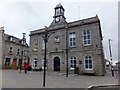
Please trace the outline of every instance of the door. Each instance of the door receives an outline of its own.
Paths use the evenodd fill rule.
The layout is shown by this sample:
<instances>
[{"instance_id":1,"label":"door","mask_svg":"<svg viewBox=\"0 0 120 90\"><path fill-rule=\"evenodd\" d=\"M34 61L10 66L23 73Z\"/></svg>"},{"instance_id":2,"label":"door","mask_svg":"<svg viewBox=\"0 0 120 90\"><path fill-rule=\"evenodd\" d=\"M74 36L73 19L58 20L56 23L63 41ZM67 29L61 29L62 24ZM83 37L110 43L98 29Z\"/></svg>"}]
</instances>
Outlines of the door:
<instances>
[{"instance_id":1,"label":"door","mask_svg":"<svg viewBox=\"0 0 120 90\"><path fill-rule=\"evenodd\" d=\"M35 69L37 66L37 58L34 58L32 62L32 69Z\"/></svg>"},{"instance_id":2,"label":"door","mask_svg":"<svg viewBox=\"0 0 120 90\"><path fill-rule=\"evenodd\" d=\"M17 67L17 60L18 59L14 58L12 64L12 69L16 69Z\"/></svg>"},{"instance_id":3,"label":"door","mask_svg":"<svg viewBox=\"0 0 120 90\"><path fill-rule=\"evenodd\" d=\"M11 58L6 58L5 63L5 68L10 68L10 66Z\"/></svg>"},{"instance_id":4,"label":"door","mask_svg":"<svg viewBox=\"0 0 120 90\"><path fill-rule=\"evenodd\" d=\"M18 63L18 67L20 67L21 66L22 68L22 59L19 59Z\"/></svg>"},{"instance_id":5,"label":"door","mask_svg":"<svg viewBox=\"0 0 120 90\"><path fill-rule=\"evenodd\" d=\"M59 57L55 57L54 60L54 71L60 71L60 58Z\"/></svg>"}]
</instances>

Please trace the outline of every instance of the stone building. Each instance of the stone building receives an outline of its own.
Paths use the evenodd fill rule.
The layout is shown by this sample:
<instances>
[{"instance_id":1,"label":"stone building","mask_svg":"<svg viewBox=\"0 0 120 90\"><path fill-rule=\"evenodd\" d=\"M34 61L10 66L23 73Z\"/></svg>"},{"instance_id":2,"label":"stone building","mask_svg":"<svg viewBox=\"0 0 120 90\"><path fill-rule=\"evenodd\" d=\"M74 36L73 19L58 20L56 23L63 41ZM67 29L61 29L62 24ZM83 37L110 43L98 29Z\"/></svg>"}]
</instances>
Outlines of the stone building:
<instances>
[{"instance_id":1,"label":"stone building","mask_svg":"<svg viewBox=\"0 0 120 90\"><path fill-rule=\"evenodd\" d=\"M4 29L3 28L5 27L0 27L0 52L1 50L0 55L0 68L2 68L2 64L3 56L3 37Z\"/></svg>"},{"instance_id":2,"label":"stone building","mask_svg":"<svg viewBox=\"0 0 120 90\"><path fill-rule=\"evenodd\" d=\"M1 60L2 64L2 68L5 69L17 69L21 63L22 67L24 62L29 62L28 52L29 48L27 42L26 44L25 34L23 34L23 38L21 39L14 37L16 36L9 35L4 33L4 27L1 27L0 30L1 28L2 43L0 43L4 45L2 45L2 49L3 49L1 53L3 54L1 54L2 56Z\"/></svg>"},{"instance_id":3,"label":"stone building","mask_svg":"<svg viewBox=\"0 0 120 90\"><path fill-rule=\"evenodd\" d=\"M38 69L43 68L44 60L44 56L45 44L43 38L43 36L45 32L46 29L50 36L48 40L47 47L47 63L46 68L47 70L58 71L66 71L67 65L68 67L69 72L70 72L74 71L77 66L79 69L79 73L82 74L86 74L103 75L105 74L105 70L104 55L102 41L102 34L101 30L100 21L97 15L94 17L89 18L72 22L67 22L65 17L64 14L65 10L61 4L59 4L53 9L55 9L55 13L53 17L53 21L50 25L49 27L36 30L30 32L30 58L31 64L33 68Z\"/></svg>"}]
</instances>

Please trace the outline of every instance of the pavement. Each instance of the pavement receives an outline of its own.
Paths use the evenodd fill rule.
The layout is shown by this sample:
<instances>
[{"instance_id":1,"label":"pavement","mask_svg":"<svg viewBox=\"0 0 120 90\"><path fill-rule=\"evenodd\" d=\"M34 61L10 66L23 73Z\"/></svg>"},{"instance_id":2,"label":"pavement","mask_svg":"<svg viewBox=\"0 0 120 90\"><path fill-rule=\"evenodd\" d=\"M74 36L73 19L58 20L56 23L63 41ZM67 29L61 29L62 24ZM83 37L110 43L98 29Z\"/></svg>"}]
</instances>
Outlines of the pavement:
<instances>
[{"instance_id":1,"label":"pavement","mask_svg":"<svg viewBox=\"0 0 120 90\"><path fill-rule=\"evenodd\" d=\"M106 76L91 76L83 75L69 74L69 75L67 78L64 72L59 72L47 71L46 74L46 82L45 87L43 87L43 73L42 71L38 72L34 71L33 72L29 71L26 75L23 70L22 73L19 73L18 70L2 70L2 75L1 74L0 77L2 76L2 84L2 88L86 88L94 85L117 85L118 83L118 78L117 80L116 76L111 76L111 72L107 72Z\"/></svg>"},{"instance_id":2,"label":"pavement","mask_svg":"<svg viewBox=\"0 0 120 90\"><path fill-rule=\"evenodd\" d=\"M0 70L0 89L2 89L2 70Z\"/></svg>"}]
</instances>

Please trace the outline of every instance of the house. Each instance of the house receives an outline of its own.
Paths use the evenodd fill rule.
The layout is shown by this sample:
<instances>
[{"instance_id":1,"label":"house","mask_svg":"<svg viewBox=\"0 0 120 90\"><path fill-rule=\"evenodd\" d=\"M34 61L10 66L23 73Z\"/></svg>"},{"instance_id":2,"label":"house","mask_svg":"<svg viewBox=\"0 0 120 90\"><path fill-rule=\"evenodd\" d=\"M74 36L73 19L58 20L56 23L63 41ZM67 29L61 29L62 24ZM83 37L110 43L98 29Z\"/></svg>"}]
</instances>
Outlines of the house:
<instances>
[{"instance_id":1,"label":"house","mask_svg":"<svg viewBox=\"0 0 120 90\"><path fill-rule=\"evenodd\" d=\"M31 31L29 37L30 35L30 60L31 64L34 69L38 69L43 68L44 62L44 57L45 47L44 38L43 38L46 31L47 29L48 36L49 38L47 42L47 63L46 68L47 70L58 71L66 71L66 68L68 68L68 72L73 72L77 66L79 69L79 73L81 74L85 74L104 75L105 73L105 68L104 55L102 41L102 34L101 30L100 21L97 15L94 17L89 18L72 22L67 22L65 17L64 14L65 10L61 4L59 4L53 9L55 9L55 13L53 17L53 20L49 27L47 27L36 30Z\"/></svg>"},{"instance_id":2,"label":"house","mask_svg":"<svg viewBox=\"0 0 120 90\"><path fill-rule=\"evenodd\" d=\"M0 55L0 68L2 68L2 64L3 56L3 35L4 31L3 28L5 27L0 27L0 52L1 50Z\"/></svg>"},{"instance_id":3,"label":"house","mask_svg":"<svg viewBox=\"0 0 120 90\"><path fill-rule=\"evenodd\" d=\"M1 46L0 48L2 49L1 52L0 56L1 54L2 56L1 61L2 65L1 65L3 69L16 69L21 65L23 66L24 61L25 62L29 62L29 58L28 53L29 47L27 43L26 42L25 34L24 32L23 37L24 38L20 39L14 36L6 34L5 33L4 27L1 27L0 29L0 33L2 40L1 39L2 44L1 42L2 45L0 45Z\"/></svg>"}]
</instances>

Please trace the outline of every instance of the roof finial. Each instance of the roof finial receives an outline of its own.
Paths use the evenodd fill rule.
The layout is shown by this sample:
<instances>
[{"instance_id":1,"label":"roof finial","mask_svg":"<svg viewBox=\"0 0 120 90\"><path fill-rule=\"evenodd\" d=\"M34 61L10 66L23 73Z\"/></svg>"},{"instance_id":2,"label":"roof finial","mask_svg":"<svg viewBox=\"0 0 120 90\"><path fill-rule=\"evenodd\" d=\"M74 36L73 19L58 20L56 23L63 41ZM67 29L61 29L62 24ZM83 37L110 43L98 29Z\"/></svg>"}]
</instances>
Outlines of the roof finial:
<instances>
[{"instance_id":1,"label":"roof finial","mask_svg":"<svg viewBox=\"0 0 120 90\"><path fill-rule=\"evenodd\" d=\"M97 17L98 17L97 13L96 16Z\"/></svg>"}]
</instances>

